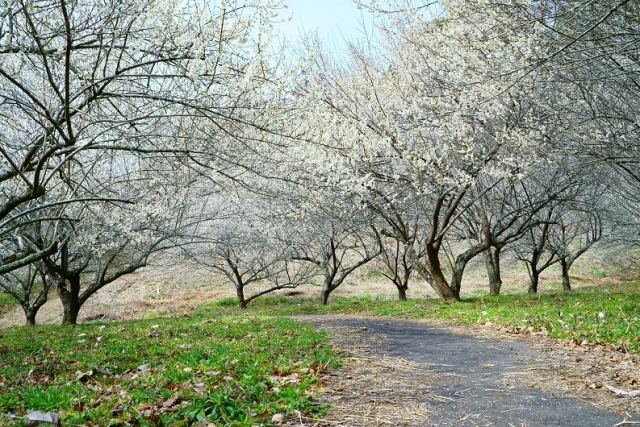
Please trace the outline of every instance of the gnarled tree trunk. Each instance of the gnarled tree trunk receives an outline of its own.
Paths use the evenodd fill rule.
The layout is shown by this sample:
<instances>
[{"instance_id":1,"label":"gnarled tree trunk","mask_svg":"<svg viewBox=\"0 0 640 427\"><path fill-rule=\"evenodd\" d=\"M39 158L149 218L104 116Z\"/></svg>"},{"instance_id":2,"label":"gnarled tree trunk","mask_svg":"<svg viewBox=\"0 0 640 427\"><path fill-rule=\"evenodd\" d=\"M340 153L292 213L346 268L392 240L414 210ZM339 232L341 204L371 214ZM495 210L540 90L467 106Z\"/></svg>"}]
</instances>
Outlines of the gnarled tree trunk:
<instances>
[{"instance_id":1,"label":"gnarled tree trunk","mask_svg":"<svg viewBox=\"0 0 640 427\"><path fill-rule=\"evenodd\" d=\"M26 320L26 324L30 326L34 326L36 324L36 320L37 309L34 310L32 307L26 307L28 308L23 307L23 310L25 314Z\"/></svg>"},{"instance_id":2,"label":"gnarled tree trunk","mask_svg":"<svg viewBox=\"0 0 640 427\"><path fill-rule=\"evenodd\" d=\"M77 324L78 314L81 307L81 303L79 298L80 290L80 275L74 275L69 278L69 287L67 288L65 279L57 274L54 280L55 287L63 306L63 314L62 325L73 325Z\"/></svg>"},{"instance_id":3,"label":"gnarled tree trunk","mask_svg":"<svg viewBox=\"0 0 640 427\"><path fill-rule=\"evenodd\" d=\"M320 305L324 305L323 306L328 304L328 300L329 296L332 291L330 288L323 286L320 296Z\"/></svg>"},{"instance_id":4,"label":"gnarled tree trunk","mask_svg":"<svg viewBox=\"0 0 640 427\"><path fill-rule=\"evenodd\" d=\"M429 259L426 261L430 264L428 266L419 260L414 248L409 246L407 253L414 269L424 278L442 299L452 301L460 301L459 292L457 292L449 286L443 274L439 261L437 258L437 253L428 255Z\"/></svg>"},{"instance_id":5,"label":"gnarled tree trunk","mask_svg":"<svg viewBox=\"0 0 640 427\"><path fill-rule=\"evenodd\" d=\"M500 267L500 248L490 247L485 252L485 260L487 271L489 283L489 295L496 296L500 294L502 282L501 278Z\"/></svg>"}]
</instances>

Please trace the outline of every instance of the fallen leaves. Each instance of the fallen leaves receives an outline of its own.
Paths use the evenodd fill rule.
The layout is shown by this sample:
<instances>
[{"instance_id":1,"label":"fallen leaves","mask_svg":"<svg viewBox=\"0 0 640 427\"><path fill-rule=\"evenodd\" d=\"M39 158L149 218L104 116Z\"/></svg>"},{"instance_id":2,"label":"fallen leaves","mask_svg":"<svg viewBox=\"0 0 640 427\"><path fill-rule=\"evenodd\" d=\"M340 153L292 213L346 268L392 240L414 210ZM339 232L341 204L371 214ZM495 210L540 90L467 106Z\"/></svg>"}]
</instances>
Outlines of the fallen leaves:
<instances>
[{"instance_id":1,"label":"fallen leaves","mask_svg":"<svg viewBox=\"0 0 640 427\"><path fill-rule=\"evenodd\" d=\"M640 358L636 355L621 350L612 345L588 343L583 337L576 337L569 341L541 337L528 343L534 349L544 354L549 363L548 365L542 364L539 369L528 373L527 386L552 390L562 390L601 408L605 408L619 414L634 413L640 411L640 387Z\"/></svg>"},{"instance_id":2,"label":"fallen leaves","mask_svg":"<svg viewBox=\"0 0 640 427\"><path fill-rule=\"evenodd\" d=\"M268 424L274 411L268 412L263 408L273 408L272 403L288 409L293 405L306 405L311 381L305 381L325 366L326 355L317 350L318 339L305 339L317 334L290 321L242 322L221 321L221 325L211 326L209 321L195 322L190 318L179 321L196 327L175 328L172 320L156 325L145 322L121 329L91 325L69 334L53 334L57 355L46 346L0 361L0 366L8 361L9 370L0 372L0 393L15 394L42 384L39 388L58 387L63 394L72 389L75 394L58 413L65 425L103 425L106 419L111 426L141 425L158 426L179 422L206 427L227 425L225 419L232 420L267 412L259 421ZM0 401L0 417L23 416L28 408L44 411L50 408L16 398ZM275 394L271 386L278 386L283 390L296 392ZM258 386L259 402L254 398L250 387ZM77 340L86 340L80 352ZM275 385L267 378L275 372ZM313 351L300 351L309 345L313 345ZM209 396L225 396L220 402ZM30 344L33 337L20 337ZM307 354L321 354L317 360ZM233 344L229 337L234 337L239 341ZM271 357L262 361L265 352ZM50 420L42 418L42 424Z\"/></svg>"},{"instance_id":3,"label":"fallen leaves","mask_svg":"<svg viewBox=\"0 0 640 427\"><path fill-rule=\"evenodd\" d=\"M171 408L177 404L179 400L180 399L178 394L174 394L174 395L165 401L162 405L165 408Z\"/></svg>"},{"instance_id":4,"label":"fallen leaves","mask_svg":"<svg viewBox=\"0 0 640 427\"><path fill-rule=\"evenodd\" d=\"M285 418L284 414L280 413L275 413L277 414L274 414L271 420L273 422L279 425L282 425L285 420Z\"/></svg>"},{"instance_id":5,"label":"fallen leaves","mask_svg":"<svg viewBox=\"0 0 640 427\"><path fill-rule=\"evenodd\" d=\"M108 370L100 368L95 368L86 372L77 372L76 380L85 383L90 379L91 379L98 375L110 377L114 375Z\"/></svg>"},{"instance_id":6,"label":"fallen leaves","mask_svg":"<svg viewBox=\"0 0 640 427\"><path fill-rule=\"evenodd\" d=\"M273 375L269 376L269 378L273 383L278 384L285 384L296 383L300 382L302 378L299 374L294 372L294 373L278 375Z\"/></svg>"}]
</instances>

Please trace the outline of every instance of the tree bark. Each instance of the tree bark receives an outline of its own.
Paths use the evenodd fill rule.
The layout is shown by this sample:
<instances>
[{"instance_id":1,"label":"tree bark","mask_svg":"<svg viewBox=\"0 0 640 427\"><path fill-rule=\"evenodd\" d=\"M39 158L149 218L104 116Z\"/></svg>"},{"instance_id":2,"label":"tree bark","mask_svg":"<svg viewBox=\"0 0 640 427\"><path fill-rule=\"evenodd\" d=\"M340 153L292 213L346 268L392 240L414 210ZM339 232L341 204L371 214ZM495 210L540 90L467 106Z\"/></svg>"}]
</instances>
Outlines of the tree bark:
<instances>
[{"instance_id":1,"label":"tree bark","mask_svg":"<svg viewBox=\"0 0 640 427\"><path fill-rule=\"evenodd\" d=\"M407 301L407 297L406 293L407 289L406 287L398 286L397 285L399 301L400 300L403 301Z\"/></svg>"},{"instance_id":2,"label":"tree bark","mask_svg":"<svg viewBox=\"0 0 640 427\"><path fill-rule=\"evenodd\" d=\"M26 324L30 326L34 326L36 323L36 319L37 309L29 308L25 308L23 307L26 319Z\"/></svg>"},{"instance_id":3,"label":"tree bark","mask_svg":"<svg viewBox=\"0 0 640 427\"><path fill-rule=\"evenodd\" d=\"M430 245L427 246L427 259L429 271L433 278L433 285L435 285L434 289L442 299L450 301L459 301L459 287L456 287L455 284L449 284L445 278L440 263L438 256L438 251Z\"/></svg>"},{"instance_id":4,"label":"tree bark","mask_svg":"<svg viewBox=\"0 0 640 427\"><path fill-rule=\"evenodd\" d=\"M460 296L461 284L466 266L472 259L487 249L486 244L479 244L469 249L463 253L457 256L455 263L453 267L452 276L449 284L449 288L455 296L455 300L460 301Z\"/></svg>"},{"instance_id":5,"label":"tree bark","mask_svg":"<svg viewBox=\"0 0 640 427\"><path fill-rule=\"evenodd\" d=\"M31 303L27 300L26 302L22 303L22 307L25 314L26 324L32 326L36 324L36 316L40 308L46 303L47 299L48 289L44 289L35 302Z\"/></svg>"},{"instance_id":6,"label":"tree bark","mask_svg":"<svg viewBox=\"0 0 640 427\"><path fill-rule=\"evenodd\" d=\"M40 308L47 302L48 298L48 294L52 283L43 277L43 288L33 303L29 303L29 294L26 299L21 301L21 305L25 314L26 322L27 325L32 326L36 324L36 316Z\"/></svg>"},{"instance_id":7,"label":"tree bark","mask_svg":"<svg viewBox=\"0 0 640 427\"><path fill-rule=\"evenodd\" d=\"M437 253L429 255L428 267L419 260L414 248L410 246L409 247L407 252L412 266L418 274L424 278L442 299L452 301L460 301L459 293L457 293L450 287L445 278L440 267L439 260L437 260ZM433 257L436 261L432 262Z\"/></svg>"},{"instance_id":8,"label":"tree bark","mask_svg":"<svg viewBox=\"0 0 640 427\"><path fill-rule=\"evenodd\" d=\"M62 325L76 325L79 311L81 307L79 298L80 290L80 275L74 275L69 278L69 288L66 287L65 283L65 279L59 276L54 280L55 286L60 299L63 305L63 314Z\"/></svg>"},{"instance_id":9,"label":"tree bark","mask_svg":"<svg viewBox=\"0 0 640 427\"><path fill-rule=\"evenodd\" d=\"M330 294L332 290L330 287L324 286L323 287L321 291L320 301L320 305L324 306L328 304L328 299Z\"/></svg>"},{"instance_id":10,"label":"tree bark","mask_svg":"<svg viewBox=\"0 0 640 427\"><path fill-rule=\"evenodd\" d=\"M247 307L247 303L245 299L244 294L243 286L240 286L236 285L236 291L238 303L238 307L242 309L246 309Z\"/></svg>"},{"instance_id":11,"label":"tree bark","mask_svg":"<svg viewBox=\"0 0 640 427\"><path fill-rule=\"evenodd\" d=\"M491 247L485 251L485 261L488 275L489 285L489 295L496 296L500 294L502 282L501 278L500 267L500 248Z\"/></svg>"},{"instance_id":12,"label":"tree bark","mask_svg":"<svg viewBox=\"0 0 640 427\"><path fill-rule=\"evenodd\" d=\"M77 320L79 309L76 304L71 301L66 305L64 307L62 325L77 325Z\"/></svg>"},{"instance_id":13,"label":"tree bark","mask_svg":"<svg viewBox=\"0 0 640 427\"><path fill-rule=\"evenodd\" d=\"M530 273L530 282L528 290L529 295L530 294L537 294L538 290L539 278L539 272L534 267Z\"/></svg>"},{"instance_id":14,"label":"tree bark","mask_svg":"<svg viewBox=\"0 0 640 427\"><path fill-rule=\"evenodd\" d=\"M564 258L560 258L560 262L562 269L562 277L563 291L566 293L570 293L572 290L570 280L569 271L571 264L567 261L566 257L562 257Z\"/></svg>"}]
</instances>

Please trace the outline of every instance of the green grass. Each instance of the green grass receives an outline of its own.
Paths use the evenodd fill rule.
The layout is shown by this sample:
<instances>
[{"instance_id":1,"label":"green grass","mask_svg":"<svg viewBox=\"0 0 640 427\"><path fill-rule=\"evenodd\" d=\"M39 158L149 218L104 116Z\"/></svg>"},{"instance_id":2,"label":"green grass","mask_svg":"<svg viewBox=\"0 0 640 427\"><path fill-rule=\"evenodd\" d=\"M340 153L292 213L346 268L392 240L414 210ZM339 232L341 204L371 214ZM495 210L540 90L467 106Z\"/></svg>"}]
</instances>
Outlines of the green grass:
<instances>
[{"instance_id":1,"label":"green grass","mask_svg":"<svg viewBox=\"0 0 640 427\"><path fill-rule=\"evenodd\" d=\"M310 300L293 299L284 297L268 297L255 301L249 310L270 315L347 313L380 316L399 316L405 318L439 319L459 323L491 323L517 333L543 332L553 337L583 341L592 344L607 344L623 350L640 353L640 282L628 282L621 285L586 288L570 294L550 293L531 296L527 295L475 296L465 298L460 302L448 303L438 299L418 299L406 301L386 301L363 297L350 298L332 297L328 306L318 307L316 299ZM228 306L231 300L224 300L217 307Z\"/></svg>"},{"instance_id":2,"label":"green grass","mask_svg":"<svg viewBox=\"0 0 640 427\"><path fill-rule=\"evenodd\" d=\"M193 317L151 319L104 324L94 323L76 327L42 326L0 330L0 415L0 425L24 425L23 421L6 415L22 416L30 410L53 411L59 414L64 425L189 425L198 420L223 426L270 425L271 416L276 413L291 413L296 410L309 414L321 414L325 408L314 403L313 396L319 370L327 366L334 367L340 362L330 350L326 335L289 319L261 317L248 314L221 315L211 310L201 310ZM92 370L94 374L79 378L79 373L85 373ZM105 375L95 369L110 371Z\"/></svg>"},{"instance_id":3,"label":"green grass","mask_svg":"<svg viewBox=\"0 0 640 427\"><path fill-rule=\"evenodd\" d=\"M288 297L264 297L252 302L248 310L237 309L233 298L223 299L197 311L192 317L153 318L124 322L87 324L76 327L42 326L0 330L0 425L26 425L19 418L31 410L54 411L60 415L64 425L102 426L107 425L174 426L191 425L200 420L220 426L270 425L271 416L276 413L322 414L326 408L313 403L314 389L319 369L338 366L339 358L331 352L326 335L289 319L275 316L296 314L343 313L438 319L459 323L491 323L519 333L543 331L553 337L608 345L640 354L640 282L629 282L620 285L585 288L572 294L552 293L537 295L472 296L454 304L435 299L417 299L404 302L383 300L368 296L352 298L332 297L329 306L319 307L317 297L310 300ZM93 370L91 375L79 376Z\"/></svg>"},{"instance_id":4,"label":"green grass","mask_svg":"<svg viewBox=\"0 0 640 427\"><path fill-rule=\"evenodd\" d=\"M17 300L10 295L9 293L0 291L0 315L9 311L16 305L18 304Z\"/></svg>"},{"instance_id":5,"label":"green grass","mask_svg":"<svg viewBox=\"0 0 640 427\"><path fill-rule=\"evenodd\" d=\"M17 300L12 296L8 293L3 291L0 291L0 306L4 306L4 305L8 306L12 306L18 304Z\"/></svg>"}]
</instances>

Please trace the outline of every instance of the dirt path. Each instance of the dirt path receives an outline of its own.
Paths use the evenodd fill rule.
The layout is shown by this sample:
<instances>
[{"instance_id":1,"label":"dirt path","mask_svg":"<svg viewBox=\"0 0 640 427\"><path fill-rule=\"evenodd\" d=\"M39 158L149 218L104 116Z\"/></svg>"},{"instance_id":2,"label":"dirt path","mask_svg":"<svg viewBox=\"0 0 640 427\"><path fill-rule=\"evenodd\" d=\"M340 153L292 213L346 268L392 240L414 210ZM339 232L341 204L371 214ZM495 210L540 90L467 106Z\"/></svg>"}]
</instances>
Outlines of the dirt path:
<instances>
[{"instance_id":1,"label":"dirt path","mask_svg":"<svg viewBox=\"0 0 640 427\"><path fill-rule=\"evenodd\" d=\"M323 400L333 405L325 420L315 421L315 426L491 426L596 427L638 424L640 416L638 398L616 395L605 385L636 384L630 378L638 374L634 359L630 355L612 354L602 349L564 348L560 342L542 337L525 340L496 331L474 326L450 327L422 322L383 318L367 318L347 316L301 316L300 320L332 332L334 344L351 358L340 372L323 377ZM596 372L593 366L604 360L611 368ZM604 383L590 386L595 374Z\"/></svg>"}]
</instances>

